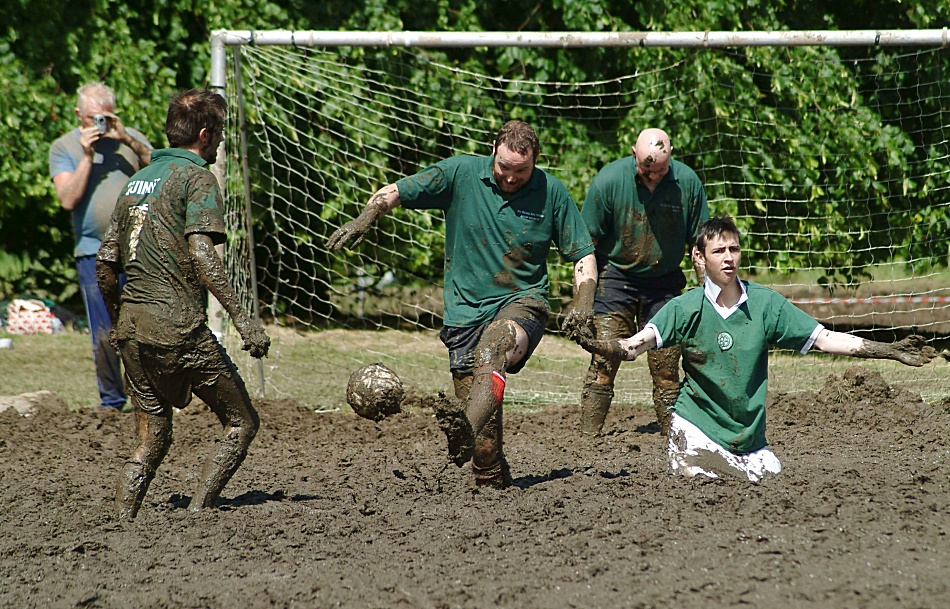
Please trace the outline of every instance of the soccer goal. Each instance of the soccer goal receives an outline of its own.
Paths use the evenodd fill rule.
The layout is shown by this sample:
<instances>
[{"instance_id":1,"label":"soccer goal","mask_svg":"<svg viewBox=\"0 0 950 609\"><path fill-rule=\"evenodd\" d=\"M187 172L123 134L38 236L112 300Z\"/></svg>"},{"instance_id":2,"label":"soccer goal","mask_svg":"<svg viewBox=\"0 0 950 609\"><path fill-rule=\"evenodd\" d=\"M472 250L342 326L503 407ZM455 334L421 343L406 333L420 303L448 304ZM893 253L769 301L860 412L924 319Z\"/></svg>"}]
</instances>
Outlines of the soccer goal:
<instances>
[{"instance_id":1,"label":"soccer goal","mask_svg":"<svg viewBox=\"0 0 950 609\"><path fill-rule=\"evenodd\" d=\"M916 331L940 346L950 333L950 274L946 273L950 219L950 51L946 29L867 32L493 33L218 31L212 37L212 83L230 103L225 160L218 173L225 186L229 239L225 257L247 306L275 323L277 338L258 379L268 397L293 396L319 408L340 403L350 371L380 360L421 392L451 388L446 353L437 336L442 314L443 231L440 213L396 209L354 250L331 255L324 245L328 234L358 214L374 190L446 157L463 153L490 154L494 134L507 119L520 118L535 127L541 139L540 167L561 178L580 205L592 178L603 165L627 155L640 129L661 126L672 136L674 157L695 169L706 187L712 214L731 213L743 232L744 276L780 291L830 327L890 341ZM537 353L509 387L507 398L526 403L577 403L589 357L557 331L560 310L570 299L570 266L551 256L552 323ZM916 370L901 368L895 382L911 384L928 399L950 394L944 361ZM650 382L645 363L622 367L616 386L617 402L650 404ZM309 379L341 388L335 395L305 396ZM800 379L773 378L772 390L804 388ZM828 360L809 356L801 366ZM240 352L232 335L229 352Z\"/></svg>"}]
</instances>

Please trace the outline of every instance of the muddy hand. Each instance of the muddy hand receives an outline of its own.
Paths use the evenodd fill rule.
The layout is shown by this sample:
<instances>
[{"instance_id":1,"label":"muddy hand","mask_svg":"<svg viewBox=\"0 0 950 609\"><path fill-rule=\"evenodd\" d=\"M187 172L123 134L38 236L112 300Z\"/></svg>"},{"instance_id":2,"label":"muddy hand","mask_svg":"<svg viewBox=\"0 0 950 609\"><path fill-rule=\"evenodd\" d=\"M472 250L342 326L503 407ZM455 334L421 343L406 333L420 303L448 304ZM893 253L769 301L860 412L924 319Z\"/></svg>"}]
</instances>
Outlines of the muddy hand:
<instances>
[{"instance_id":1,"label":"muddy hand","mask_svg":"<svg viewBox=\"0 0 950 609\"><path fill-rule=\"evenodd\" d=\"M919 367L928 363L937 356L936 350L931 346L926 344L926 339L918 335L910 335L900 341L893 343L892 347L895 352L892 358L905 364L911 366Z\"/></svg>"},{"instance_id":2,"label":"muddy hand","mask_svg":"<svg viewBox=\"0 0 950 609\"><path fill-rule=\"evenodd\" d=\"M584 309L572 308L562 325L562 329L569 337L573 338L575 334L582 328L586 329L589 334L593 336L594 326L593 322L594 318L594 312L590 309Z\"/></svg>"},{"instance_id":3,"label":"muddy hand","mask_svg":"<svg viewBox=\"0 0 950 609\"><path fill-rule=\"evenodd\" d=\"M348 222L334 232L327 241L327 247L332 251L338 251L347 246L354 247L358 246L362 241L372 225L372 221L362 215L352 221Z\"/></svg>"},{"instance_id":4,"label":"muddy hand","mask_svg":"<svg viewBox=\"0 0 950 609\"><path fill-rule=\"evenodd\" d=\"M244 341L242 349L249 352L252 357L260 359L264 357L268 354L270 343L270 339L260 324L252 321L241 335Z\"/></svg>"},{"instance_id":5,"label":"muddy hand","mask_svg":"<svg viewBox=\"0 0 950 609\"><path fill-rule=\"evenodd\" d=\"M637 355L634 348L625 349L618 340L597 340L592 330L586 325L582 325L575 328L570 332L569 337L584 349L590 353L600 355L609 359L619 359L629 361L633 361Z\"/></svg>"}]
</instances>

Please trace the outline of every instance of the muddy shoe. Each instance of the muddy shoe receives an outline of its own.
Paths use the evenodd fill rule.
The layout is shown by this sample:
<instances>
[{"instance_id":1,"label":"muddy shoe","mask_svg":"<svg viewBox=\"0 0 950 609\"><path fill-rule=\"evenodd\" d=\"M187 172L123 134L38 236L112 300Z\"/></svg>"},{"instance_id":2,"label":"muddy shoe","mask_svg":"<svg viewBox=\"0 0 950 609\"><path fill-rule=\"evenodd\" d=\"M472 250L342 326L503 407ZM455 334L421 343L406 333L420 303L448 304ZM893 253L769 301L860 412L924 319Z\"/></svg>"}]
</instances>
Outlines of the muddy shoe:
<instances>
[{"instance_id":1,"label":"muddy shoe","mask_svg":"<svg viewBox=\"0 0 950 609\"><path fill-rule=\"evenodd\" d=\"M447 438L449 458L460 468L471 459L474 448L474 434L470 423L466 417L462 403L453 397L446 396L443 392L439 392L438 398L433 406L437 420L441 429Z\"/></svg>"}]
</instances>

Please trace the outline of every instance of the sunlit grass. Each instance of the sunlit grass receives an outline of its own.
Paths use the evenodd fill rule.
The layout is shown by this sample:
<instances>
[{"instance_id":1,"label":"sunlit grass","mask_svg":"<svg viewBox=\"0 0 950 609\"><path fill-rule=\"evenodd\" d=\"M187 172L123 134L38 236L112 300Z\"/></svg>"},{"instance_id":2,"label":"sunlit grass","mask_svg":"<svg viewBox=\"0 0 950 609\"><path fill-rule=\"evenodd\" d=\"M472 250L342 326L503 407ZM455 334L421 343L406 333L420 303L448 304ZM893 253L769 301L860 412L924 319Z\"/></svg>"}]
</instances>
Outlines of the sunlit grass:
<instances>
[{"instance_id":1,"label":"sunlit grass","mask_svg":"<svg viewBox=\"0 0 950 609\"><path fill-rule=\"evenodd\" d=\"M56 393L72 408L98 406L100 402L97 388L90 335L74 331L68 331L51 335L15 336L0 330L0 337L12 339L13 349L0 349L0 395L9 396L46 390Z\"/></svg>"},{"instance_id":2,"label":"sunlit grass","mask_svg":"<svg viewBox=\"0 0 950 609\"><path fill-rule=\"evenodd\" d=\"M334 330L318 332L297 332L284 328L268 327L275 345L272 355L261 362L249 358L234 345L228 346L253 394L264 372L266 398L292 398L313 409L346 410L345 389L350 373L364 363L381 361L398 372L408 387L422 393L453 390L446 353L436 331L417 332ZM53 335L12 336L0 330L0 337L13 338L13 349L0 349L0 395L9 396L44 390L58 394L72 409L99 405L89 335L71 331ZM830 374L842 375L850 366L858 365L880 372L887 383L913 391L930 403L950 397L950 366L940 358L922 368L910 368L895 362L834 357L815 352L804 357L783 350L770 356L770 391L786 393L820 389ZM547 404L577 404L590 356L566 339L549 334L520 374L509 376L505 402L507 408L535 409ZM645 358L623 365L617 378L615 405L624 408L652 409L652 385Z\"/></svg>"}]
</instances>

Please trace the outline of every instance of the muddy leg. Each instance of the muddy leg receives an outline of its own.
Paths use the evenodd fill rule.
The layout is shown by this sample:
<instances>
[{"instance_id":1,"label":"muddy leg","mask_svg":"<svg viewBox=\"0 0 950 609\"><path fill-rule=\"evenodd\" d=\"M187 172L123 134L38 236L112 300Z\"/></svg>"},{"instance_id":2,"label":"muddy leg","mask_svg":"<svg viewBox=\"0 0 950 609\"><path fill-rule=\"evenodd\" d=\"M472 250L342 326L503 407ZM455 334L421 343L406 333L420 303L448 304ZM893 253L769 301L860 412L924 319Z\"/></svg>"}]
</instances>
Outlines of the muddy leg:
<instances>
[{"instance_id":1,"label":"muddy leg","mask_svg":"<svg viewBox=\"0 0 950 609\"><path fill-rule=\"evenodd\" d=\"M500 404L496 394L499 382L503 392L504 382L503 373L493 370L487 366L482 366L474 375L472 388L466 411L466 415L472 426L473 433L477 436L493 417ZM501 377L495 377L497 373Z\"/></svg>"},{"instance_id":2,"label":"muddy leg","mask_svg":"<svg viewBox=\"0 0 950 609\"><path fill-rule=\"evenodd\" d=\"M585 384L582 394L581 405L581 417L580 430L583 435L597 435L602 432L603 426L611 404L614 393L612 387L594 383Z\"/></svg>"},{"instance_id":3,"label":"muddy leg","mask_svg":"<svg viewBox=\"0 0 950 609\"><path fill-rule=\"evenodd\" d=\"M115 501L120 519L134 519L140 507L158 467L167 454L172 438L172 425L171 414L165 415L147 414L137 409L135 413L139 445L131 459L124 468L117 483Z\"/></svg>"},{"instance_id":4,"label":"muddy leg","mask_svg":"<svg viewBox=\"0 0 950 609\"><path fill-rule=\"evenodd\" d=\"M653 400L659 426L663 435L668 436L670 425L671 409L675 403L679 390L679 367L681 350L679 346L673 346L654 351L648 352L648 362L653 381Z\"/></svg>"},{"instance_id":5,"label":"muddy leg","mask_svg":"<svg viewBox=\"0 0 950 609\"><path fill-rule=\"evenodd\" d=\"M454 372L452 372L453 378L454 390L456 398L463 403L467 403L472 388L473 380L473 375Z\"/></svg>"},{"instance_id":6,"label":"muddy leg","mask_svg":"<svg viewBox=\"0 0 950 609\"><path fill-rule=\"evenodd\" d=\"M475 477L476 486L487 486L502 489L509 487L512 482L508 465L503 452L503 411L500 396L493 396L498 403L495 409L495 413L482 429L476 438L472 461L472 470Z\"/></svg>"},{"instance_id":7,"label":"muddy leg","mask_svg":"<svg viewBox=\"0 0 950 609\"><path fill-rule=\"evenodd\" d=\"M476 485L505 488L512 483L503 451L503 422L502 405L506 381L505 373L511 356L516 361L522 357L526 347L518 348L518 329L514 323L505 321L488 326L478 345L476 355L476 368L466 414L476 436L472 458L472 468ZM523 341L526 346L527 337Z\"/></svg>"},{"instance_id":8,"label":"muddy leg","mask_svg":"<svg viewBox=\"0 0 950 609\"><path fill-rule=\"evenodd\" d=\"M243 382L236 374L232 377L220 376L212 385L195 389L194 393L207 404L218 418L224 428L225 437L215 448L206 460L198 487L189 505L190 510L195 511L214 506L219 495L246 457L248 448L259 429L260 419L253 407Z\"/></svg>"},{"instance_id":9,"label":"muddy leg","mask_svg":"<svg viewBox=\"0 0 950 609\"><path fill-rule=\"evenodd\" d=\"M586 375L581 397L580 420L580 433L588 435L600 434L610 407L614 393L613 389L620 362L619 358L606 358L600 355L593 355ZM608 339L626 336L627 324L614 316L596 316L594 322L598 339Z\"/></svg>"}]
</instances>

